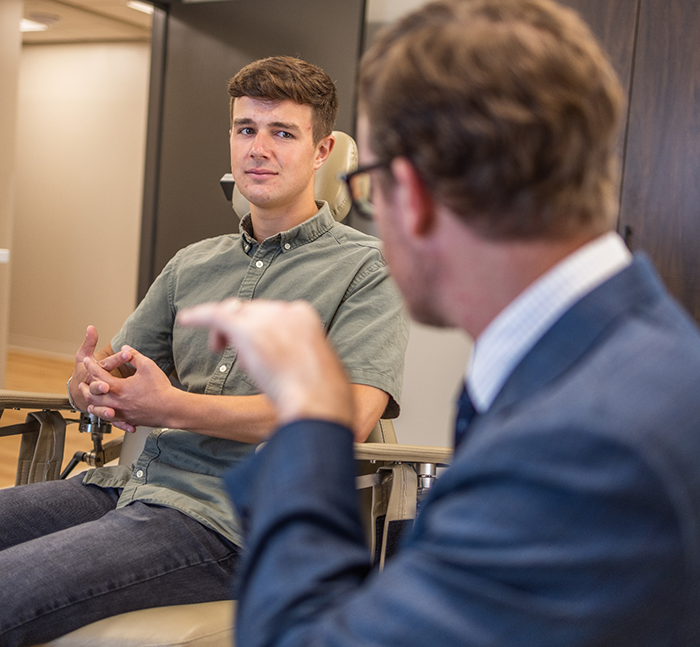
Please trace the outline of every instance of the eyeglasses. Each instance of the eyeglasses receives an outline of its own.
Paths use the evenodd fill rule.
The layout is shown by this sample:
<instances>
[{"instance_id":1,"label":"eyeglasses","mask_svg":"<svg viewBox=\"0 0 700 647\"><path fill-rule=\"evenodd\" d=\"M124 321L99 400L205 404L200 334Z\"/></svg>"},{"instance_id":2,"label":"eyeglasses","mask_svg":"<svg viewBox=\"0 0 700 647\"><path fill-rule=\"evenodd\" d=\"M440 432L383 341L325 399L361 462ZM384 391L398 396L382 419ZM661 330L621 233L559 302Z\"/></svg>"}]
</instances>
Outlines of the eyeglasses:
<instances>
[{"instance_id":1,"label":"eyeglasses","mask_svg":"<svg viewBox=\"0 0 700 647\"><path fill-rule=\"evenodd\" d=\"M378 169L390 167L391 161L387 162L378 162L360 167L356 170L350 173L341 175L340 179L346 183L352 202L353 206L360 217L371 219L375 213L375 208L372 202L373 192L373 186L370 172Z\"/></svg>"}]
</instances>

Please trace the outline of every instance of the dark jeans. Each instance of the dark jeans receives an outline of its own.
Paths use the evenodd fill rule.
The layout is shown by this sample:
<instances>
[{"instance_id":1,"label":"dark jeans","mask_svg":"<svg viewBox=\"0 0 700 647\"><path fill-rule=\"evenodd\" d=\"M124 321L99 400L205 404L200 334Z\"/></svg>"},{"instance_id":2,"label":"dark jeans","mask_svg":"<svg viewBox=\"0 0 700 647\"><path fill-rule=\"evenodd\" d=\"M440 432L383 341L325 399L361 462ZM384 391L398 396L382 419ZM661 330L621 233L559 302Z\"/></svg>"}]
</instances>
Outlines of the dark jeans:
<instances>
[{"instance_id":1,"label":"dark jeans","mask_svg":"<svg viewBox=\"0 0 700 647\"><path fill-rule=\"evenodd\" d=\"M0 490L0 646L16 647L48 641L99 619L142 608L220 600L230 598L230 586L237 559L237 549L232 543L176 510L137 502L115 511L119 491L82 484L82 476L65 481L56 481Z\"/></svg>"}]
</instances>

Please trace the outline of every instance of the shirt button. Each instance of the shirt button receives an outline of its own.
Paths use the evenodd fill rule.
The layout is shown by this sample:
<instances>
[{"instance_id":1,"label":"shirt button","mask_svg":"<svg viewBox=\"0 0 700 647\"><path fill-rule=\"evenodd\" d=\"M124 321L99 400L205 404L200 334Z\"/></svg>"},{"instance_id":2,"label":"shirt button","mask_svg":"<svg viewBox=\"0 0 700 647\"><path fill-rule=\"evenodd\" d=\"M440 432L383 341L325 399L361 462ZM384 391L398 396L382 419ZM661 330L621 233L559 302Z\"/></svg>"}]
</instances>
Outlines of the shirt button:
<instances>
[{"instance_id":1,"label":"shirt button","mask_svg":"<svg viewBox=\"0 0 700 647\"><path fill-rule=\"evenodd\" d=\"M219 367L219 371L223 373L224 372L227 370L227 366L226 365L222 365Z\"/></svg>"},{"instance_id":2,"label":"shirt button","mask_svg":"<svg viewBox=\"0 0 700 647\"><path fill-rule=\"evenodd\" d=\"M136 473L136 477L138 478L142 478L144 474L143 470L139 469Z\"/></svg>"},{"instance_id":3,"label":"shirt button","mask_svg":"<svg viewBox=\"0 0 700 647\"><path fill-rule=\"evenodd\" d=\"M264 264L263 263L262 261L258 260L256 263L256 267L261 268L262 268Z\"/></svg>"},{"instance_id":4,"label":"shirt button","mask_svg":"<svg viewBox=\"0 0 700 647\"><path fill-rule=\"evenodd\" d=\"M284 248L284 249L289 250L291 247L290 243L285 243Z\"/></svg>"}]
</instances>

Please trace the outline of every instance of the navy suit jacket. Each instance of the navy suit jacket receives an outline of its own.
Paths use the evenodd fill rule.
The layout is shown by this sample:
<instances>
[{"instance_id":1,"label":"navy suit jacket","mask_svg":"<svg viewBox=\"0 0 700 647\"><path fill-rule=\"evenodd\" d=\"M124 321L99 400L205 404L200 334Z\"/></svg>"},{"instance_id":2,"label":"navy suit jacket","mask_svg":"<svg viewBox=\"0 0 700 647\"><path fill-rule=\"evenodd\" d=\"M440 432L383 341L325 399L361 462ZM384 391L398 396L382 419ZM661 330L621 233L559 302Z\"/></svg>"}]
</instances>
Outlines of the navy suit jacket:
<instances>
[{"instance_id":1,"label":"navy suit jacket","mask_svg":"<svg viewBox=\"0 0 700 647\"><path fill-rule=\"evenodd\" d=\"M238 647L270 645L513 646L601 647L700 646L700 336L696 327L669 296L646 259L637 257L630 266L578 302L550 329L512 373L488 413L476 417L450 468L440 477L418 515L413 532L382 573L370 572L354 487L355 472L350 430L320 421L299 421L282 428L251 461L228 475L228 485L248 536L239 571Z\"/></svg>"}]
</instances>

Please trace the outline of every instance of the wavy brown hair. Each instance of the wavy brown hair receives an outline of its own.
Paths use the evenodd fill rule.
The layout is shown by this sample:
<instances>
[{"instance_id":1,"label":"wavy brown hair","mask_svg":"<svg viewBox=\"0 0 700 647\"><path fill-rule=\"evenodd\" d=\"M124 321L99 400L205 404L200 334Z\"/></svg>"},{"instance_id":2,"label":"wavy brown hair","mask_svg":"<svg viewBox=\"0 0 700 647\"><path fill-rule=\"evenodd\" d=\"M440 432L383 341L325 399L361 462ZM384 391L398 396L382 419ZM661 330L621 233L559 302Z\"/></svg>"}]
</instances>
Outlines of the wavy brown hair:
<instances>
[{"instance_id":1,"label":"wavy brown hair","mask_svg":"<svg viewBox=\"0 0 700 647\"><path fill-rule=\"evenodd\" d=\"M230 112L232 120L234 99L245 96L258 99L278 101L289 99L303 105L310 105L313 111L313 138L315 144L332 132L337 117L338 103L336 89L332 80L321 68L297 58L286 56L277 56L258 60L242 68L229 82L228 91L231 98Z\"/></svg>"},{"instance_id":2,"label":"wavy brown hair","mask_svg":"<svg viewBox=\"0 0 700 647\"><path fill-rule=\"evenodd\" d=\"M409 159L434 197L487 237L496 238L560 237L582 232L598 233L610 228L617 211L617 132L624 101L617 76L585 23L572 11L547 0L443 0L423 7L381 33L363 59L360 74L360 110L370 118L370 146L381 162L403 155Z\"/></svg>"}]
</instances>

